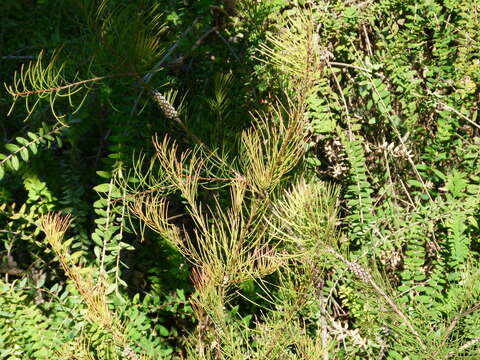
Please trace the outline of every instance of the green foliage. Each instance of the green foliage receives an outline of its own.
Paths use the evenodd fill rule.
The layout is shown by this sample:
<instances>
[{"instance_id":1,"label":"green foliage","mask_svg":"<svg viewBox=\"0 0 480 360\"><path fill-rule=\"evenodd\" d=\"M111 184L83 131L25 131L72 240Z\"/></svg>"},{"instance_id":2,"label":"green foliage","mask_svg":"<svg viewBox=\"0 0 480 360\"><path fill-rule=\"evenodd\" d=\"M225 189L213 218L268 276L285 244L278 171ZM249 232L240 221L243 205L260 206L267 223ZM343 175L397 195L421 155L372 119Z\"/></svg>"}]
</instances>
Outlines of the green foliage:
<instances>
[{"instance_id":1,"label":"green foliage","mask_svg":"<svg viewBox=\"0 0 480 360\"><path fill-rule=\"evenodd\" d=\"M352 184L348 186L346 196L348 206L351 214L348 219L349 230L351 235L352 245L355 246L355 242L360 240L368 241L371 233L371 224L374 219L373 213L373 200L371 196L373 191L371 188L370 182L367 177L367 169L365 161L364 151L362 147L362 138L357 139L352 136L349 140L342 132L340 136L350 167Z\"/></svg>"},{"instance_id":2,"label":"green foliage","mask_svg":"<svg viewBox=\"0 0 480 360\"><path fill-rule=\"evenodd\" d=\"M22 284L18 286L7 284L2 281L0 293L0 298L2 325L2 329L0 334L1 356L2 359L24 359L28 358L45 359L51 358L52 354L51 349L55 346L59 345L58 338L47 318L35 304L28 297L28 295L21 291Z\"/></svg>"},{"instance_id":3,"label":"green foliage","mask_svg":"<svg viewBox=\"0 0 480 360\"><path fill-rule=\"evenodd\" d=\"M62 128L56 127L52 129L46 124L42 124L42 127L36 132L27 132L27 138L21 137L16 137L16 143L8 143L3 147L10 152L7 154L0 154L0 181L5 175L6 170L18 171L22 162L29 162L30 157L35 155L38 153L39 147L45 147L47 148L51 146L53 142L59 143L61 141L58 135L61 132Z\"/></svg>"},{"instance_id":4,"label":"green foliage","mask_svg":"<svg viewBox=\"0 0 480 360\"><path fill-rule=\"evenodd\" d=\"M4 0L0 9L0 73L6 91L0 93L1 140L0 171L0 359L9 359L436 359L477 358L480 344L479 232L480 154L478 111L480 74L479 5L476 0L444 1L435 0L323 1L172 1L48 0L23 2Z\"/></svg>"}]
</instances>

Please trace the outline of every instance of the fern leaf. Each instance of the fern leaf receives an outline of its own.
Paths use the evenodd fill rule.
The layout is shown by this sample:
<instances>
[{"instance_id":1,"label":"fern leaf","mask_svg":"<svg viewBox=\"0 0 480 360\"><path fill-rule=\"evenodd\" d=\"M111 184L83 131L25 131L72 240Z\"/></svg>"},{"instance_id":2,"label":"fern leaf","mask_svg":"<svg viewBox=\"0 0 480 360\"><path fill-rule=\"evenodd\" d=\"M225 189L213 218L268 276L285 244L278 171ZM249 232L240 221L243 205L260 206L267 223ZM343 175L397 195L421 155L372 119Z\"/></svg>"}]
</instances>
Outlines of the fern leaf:
<instances>
[{"instance_id":1,"label":"fern leaf","mask_svg":"<svg viewBox=\"0 0 480 360\"><path fill-rule=\"evenodd\" d=\"M364 151L362 145L362 138L358 137L352 140L347 139L346 135L341 131L338 132L342 143L345 149L350 166L350 171L351 185L348 186L346 196L350 210L350 215L347 217L351 227L351 237L354 242L366 237L367 239L371 237L370 225L375 221L373 214L373 200L371 196L373 192L370 185L367 175L367 169L365 161Z\"/></svg>"},{"instance_id":2,"label":"fern leaf","mask_svg":"<svg viewBox=\"0 0 480 360\"><path fill-rule=\"evenodd\" d=\"M0 181L5 174L5 170L12 170L17 171L20 167L21 163L29 162L31 155L36 155L38 150L38 145L49 146L53 141L61 139L57 136L64 127L61 126L51 129L45 124L38 131L38 135L30 132L27 134L30 139L20 137L16 137L17 144L14 143L6 144L5 147L10 153L8 155L0 154Z\"/></svg>"}]
</instances>

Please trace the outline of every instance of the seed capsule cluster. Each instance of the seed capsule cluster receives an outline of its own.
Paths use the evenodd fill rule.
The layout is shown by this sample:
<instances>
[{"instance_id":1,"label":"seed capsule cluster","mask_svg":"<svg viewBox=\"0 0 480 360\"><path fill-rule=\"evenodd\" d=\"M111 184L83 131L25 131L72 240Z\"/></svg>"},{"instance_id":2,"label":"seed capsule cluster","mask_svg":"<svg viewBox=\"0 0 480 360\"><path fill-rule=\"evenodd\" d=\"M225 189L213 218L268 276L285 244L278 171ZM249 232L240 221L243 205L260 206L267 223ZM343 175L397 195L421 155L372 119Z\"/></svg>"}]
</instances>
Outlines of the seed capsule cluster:
<instances>
[{"instance_id":1,"label":"seed capsule cluster","mask_svg":"<svg viewBox=\"0 0 480 360\"><path fill-rule=\"evenodd\" d=\"M366 283L369 283L372 279L371 275L363 269L360 265L355 262L353 262L347 261L347 265L350 271L354 274L362 281Z\"/></svg>"},{"instance_id":2,"label":"seed capsule cluster","mask_svg":"<svg viewBox=\"0 0 480 360\"><path fill-rule=\"evenodd\" d=\"M175 108L168 101L159 91L153 89L152 94L154 100L160 108L166 117L173 120L179 118L179 115Z\"/></svg>"}]
</instances>

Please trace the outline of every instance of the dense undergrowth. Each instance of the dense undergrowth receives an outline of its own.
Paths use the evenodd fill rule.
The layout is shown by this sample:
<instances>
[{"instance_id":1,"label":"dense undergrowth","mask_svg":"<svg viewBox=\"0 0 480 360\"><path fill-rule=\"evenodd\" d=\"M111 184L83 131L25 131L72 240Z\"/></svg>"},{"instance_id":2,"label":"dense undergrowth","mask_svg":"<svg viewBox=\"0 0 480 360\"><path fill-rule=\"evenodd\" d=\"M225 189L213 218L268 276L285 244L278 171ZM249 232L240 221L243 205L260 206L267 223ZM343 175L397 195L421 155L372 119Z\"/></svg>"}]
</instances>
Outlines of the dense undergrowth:
<instances>
[{"instance_id":1,"label":"dense undergrowth","mask_svg":"<svg viewBox=\"0 0 480 360\"><path fill-rule=\"evenodd\" d=\"M210 1L4 0L0 6L0 74L5 86L0 93L1 140L0 161L0 359L478 359L480 355L480 281L479 258L480 126L477 122L480 99L480 3L476 0L291 1L287 0Z\"/></svg>"}]
</instances>

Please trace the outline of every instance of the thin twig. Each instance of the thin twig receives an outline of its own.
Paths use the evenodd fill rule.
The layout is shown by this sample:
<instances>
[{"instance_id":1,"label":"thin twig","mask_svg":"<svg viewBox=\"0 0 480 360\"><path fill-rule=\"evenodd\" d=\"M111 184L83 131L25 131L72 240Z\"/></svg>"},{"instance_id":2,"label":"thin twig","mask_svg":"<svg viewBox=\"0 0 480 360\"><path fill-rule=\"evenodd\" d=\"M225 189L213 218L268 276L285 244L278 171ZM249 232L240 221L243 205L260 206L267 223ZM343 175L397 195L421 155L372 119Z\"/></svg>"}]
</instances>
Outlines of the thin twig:
<instances>
[{"instance_id":1,"label":"thin twig","mask_svg":"<svg viewBox=\"0 0 480 360\"><path fill-rule=\"evenodd\" d=\"M353 141L353 134L351 129L350 120L350 114L349 112L347 103L343 92L337 77L336 77L335 73L332 69L331 63L328 60L326 63L330 70L334 79L336 85L341 97L345 110L347 117L348 134L350 142L351 141Z\"/></svg>"},{"instance_id":2,"label":"thin twig","mask_svg":"<svg viewBox=\"0 0 480 360\"><path fill-rule=\"evenodd\" d=\"M1 166L8 161L18 153L25 149L29 148L32 144L38 143L40 142L48 136L59 133L62 129L66 127L67 126L63 126L58 128L54 129L47 133L42 136L40 136L34 140L32 140L15 151L11 153L2 160L0 162L0 166Z\"/></svg>"},{"instance_id":3,"label":"thin twig","mask_svg":"<svg viewBox=\"0 0 480 360\"><path fill-rule=\"evenodd\" d=\"M12 231L10 230L0 229L0 233L4 233L11 234L17 236L21 236L22 234L22 232Z\"/></svg>"},{"instance_id":4,"label":"thin twig","mask_svg":"<svg viewBox=\"0 0 480 360\"><path fill-rule=\"evenodd\" d=\"M339 62L328 61L329 64L336 67L345 67L352 68L370 73L372 73L372 70L367 68L362 67L357 65L345 63Z\"/></svg>"},{"instance_id":5,"label":"thin twig","mask_svg":"<svg viewBox=\"0 0 480 360\"><path fill-rule=\"evenodd\" d=\"M38 57L34 56L2 56L1 59L4 60L16 60L31 59L35 59Z\"/></svg>"},{"instance_id":6,"label":"thin twig","mask_svg":"<svg viewBox=\"0 0 480 360\"><path fill-rule=\"evenodd\" d=\"M311 259L307 259L308 264L310 265L313 270L313 279L320 305L320 321L321 335L322 347L326 349L328 346L328 328L326 319L327 319L326 303L323 295L324 285L324 279L320 276L319 271L317 267ZM327 350L323 354L323 360L329 360L329 354Z\"/></svg>"},{"instance_id":7,"label":"thin twig","mask_svg":"<svg viewBox=\"0 0 480 360\"><path fill-rule=\"evenodd\" d=\"M454 108L444 103L439 101L438 104L442 106L445 109L453 112L468 122L472 125L480 129L480 126L477 124L472 120Z\"/></svg>"},{"instance_id":8,"label":"thin twig","mask_svg":"<svg viewBox=\"0 0 480 360\"><path fill-rule=\"evenodd\" d=\"M172 46L167 52L161 60L155 64L151 71L144 76L142 80L144 81L142 82L148 83L151 79L155 73L163 64L170 56L173 52L178 46L180 41L190 32L194 25L198 22L198 18L196 18L188 28L183 32L178 40Z\"/></svg>"},{"instance_id":9,"label":"thin twig","mask_svg":"<svg viewBox=\"0 0 480 360\"><path fill-rule=\"evenodd\" d=\"M429 192L427 187L412 158L407 149L408 149L406 145L404 137L401 136L400 132L395 124L389 110L385 116L390 120L395 134L405 150L407 160L410 164L414 173L419 181L422 185L422 189L426 194L431 202L433 203L433 199ZM372 85L374 91L385 109L388 109L388 106L386 105L384 100L373 80L369 74L369 79Z\"/></svg>"},{"instance_id":10,"label":"thin twig","mask_svg":"<svg viewBox=\"0 0 480 360\"><path fill-rule=\"evenodd\" d=\"M234 51L228 42L220 33L216 28L215 32L218 37L223 41L238 63L241 63L240 59L236 53Z\"/></svg>"},{"instance_id":11,"label":"thin twig","mask_svg":"<svg viewBox=\"0 0 480 360\"><path fill-rule=\"evenodd\" d=\"M467 349L468 348L473 346L479 342L480 342L480 336L469 341L460 347L457 351L448 353L448 357L454 356L457 353L459 353Z\"/></svg>"},{"instance_id":12,"label":"thin twig","mask_svg":"<svg viewBox=\"0 0 480 360\"><path fill-rule=\"evenodd\" d=\"M362 29L364 33L366 41L367 49L369 53L370 57L374 58L373 57L373 53L371 44L369 39L367 30L365 24L363 24L362 27Z\"/></svg>"},{"instance_id":13,"label":"thin twig","mask_svg":"<svg viewBox=\"0 0 480 360\"><path fill-rule=\"evenodd\" d=\"M67 85L56 87L45 89L27 91L15 93L10 94L15 97L22 96L26 96L36 94L48 93L52 92L56 92L74 87L88 83L100 81L107 79L119 77L126 77L138 75L140 73L132 72L128 72L130 73L125 73L108 75L87 79L75 82Z\"/></svg>"},{"instance_id":14,"label":"thin twig","mask_svg":"<svg viewBox=\"0 0 480 360\"><path fill-rule=\"evenodd\" d=\"M415 204L412 199L410 195L408 190L407 190L406 186L403 181L404 180L400 179L400 182L405 193L409 200L411 205L414 207L415 207Z\"/></svg>"},{"instance_id":15,"label":"thin twig","mask_svg":"<svg viewBox=\"0 0 480 360\"><path fill-rule=\"evenodd\" d=\"M445 334L442 340L440 347L444 347L443 346L451 333L461 318L471 314L472 313L480 309L480 303L461 313L456 315L447 329Z\"/></svg>"},{"instance_id":16,"label":"thin twig","mask_svg":"<svg viewBox=\"0 0 480 360\"><path fill-rule=\"evenodd\" d=\"M219 27L215 26L214 27L207 29L197 40L190 50L190 52L193 52L204 40L206 38L212 33L218 30L218 28ZM180 63L184 61L186 57L187 56L181 56L175 60L175 63Z\"/></svg>"}]
</instances>

